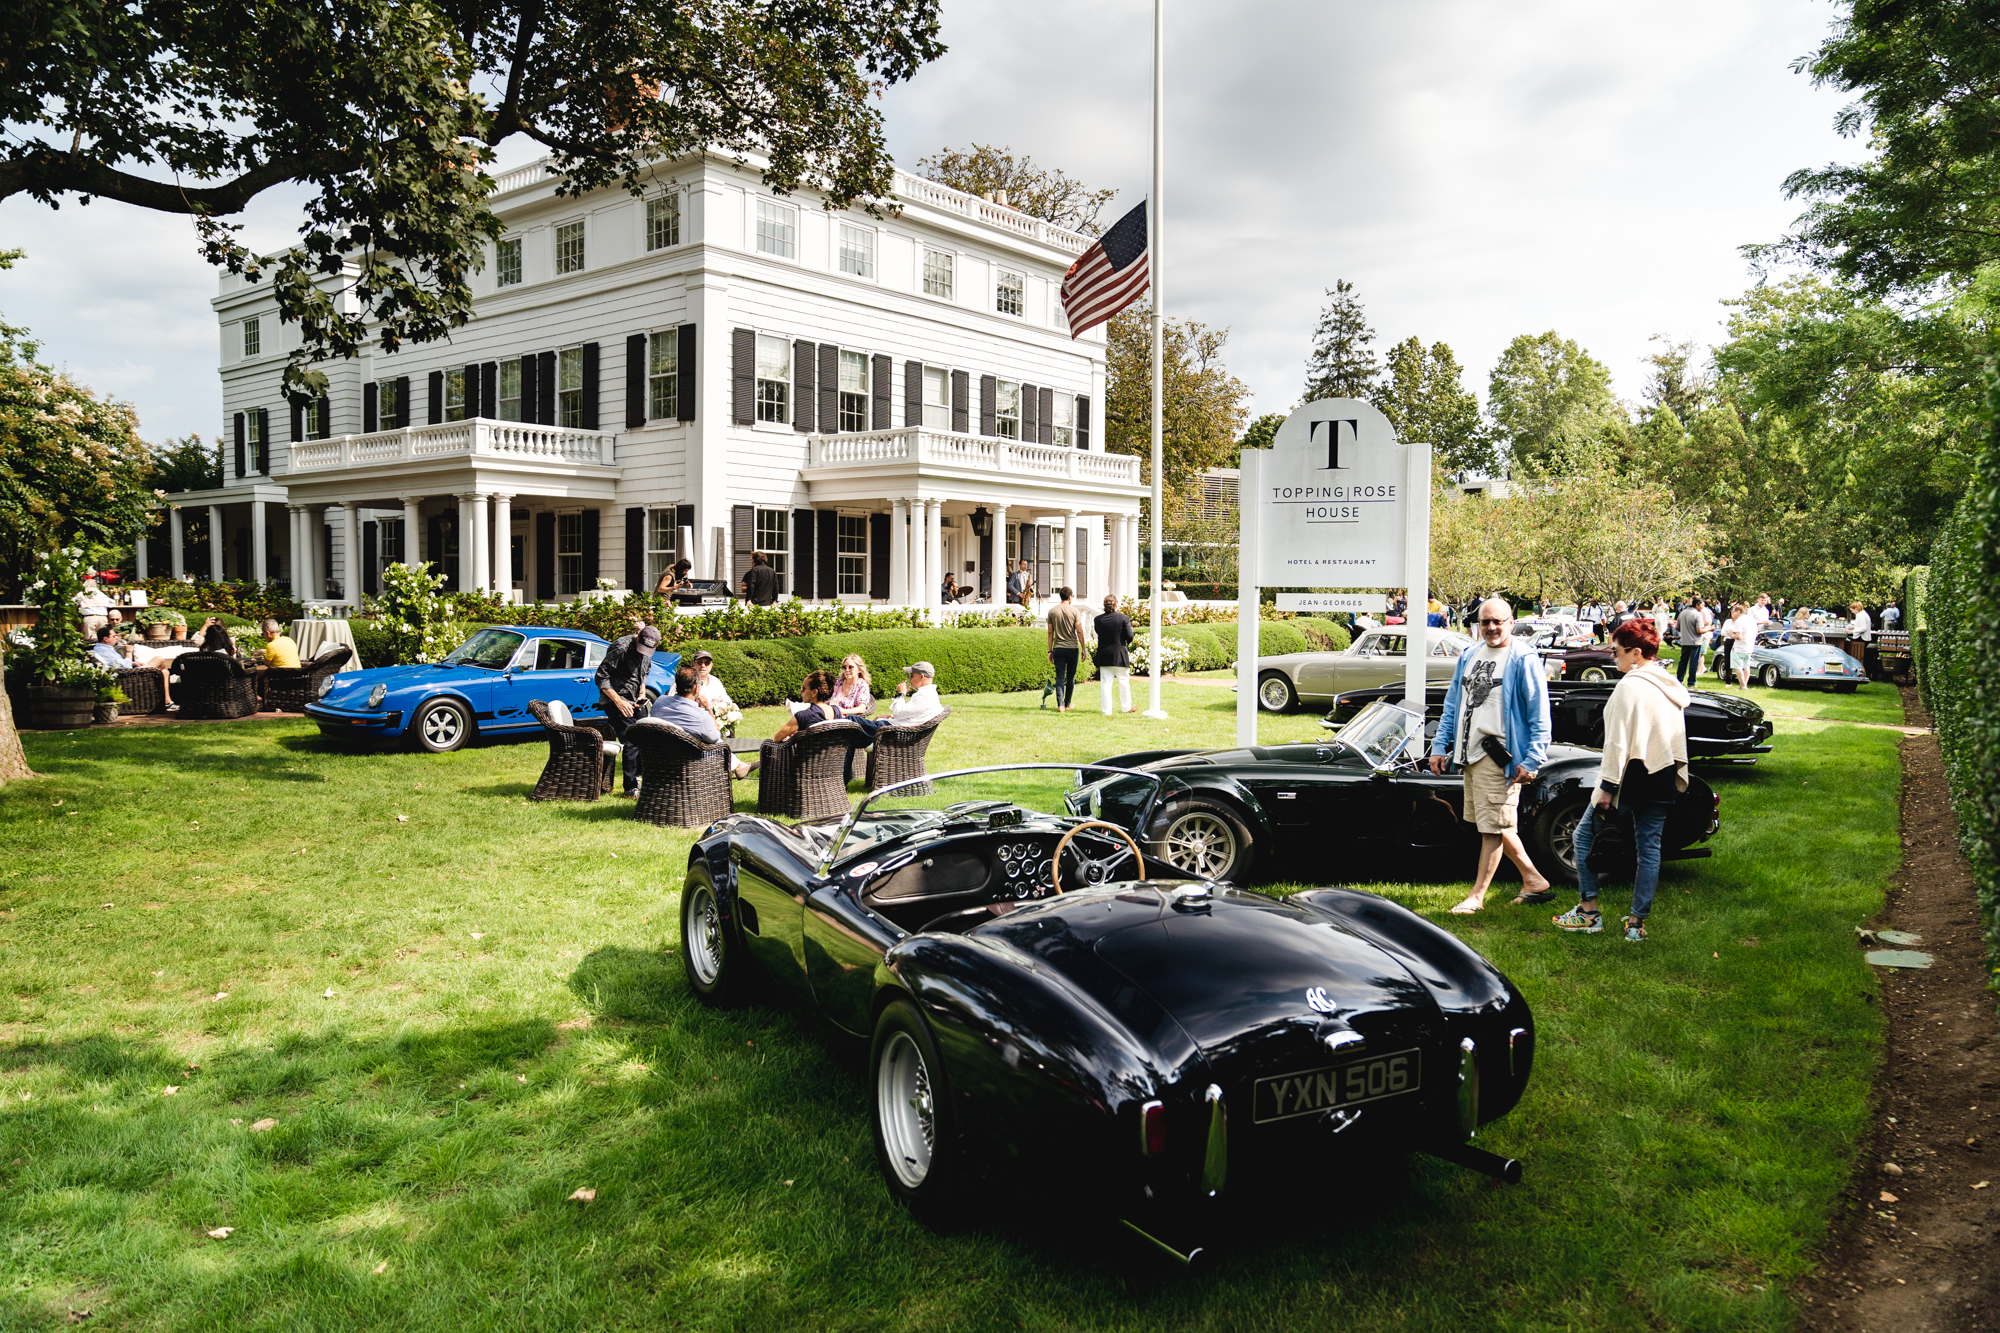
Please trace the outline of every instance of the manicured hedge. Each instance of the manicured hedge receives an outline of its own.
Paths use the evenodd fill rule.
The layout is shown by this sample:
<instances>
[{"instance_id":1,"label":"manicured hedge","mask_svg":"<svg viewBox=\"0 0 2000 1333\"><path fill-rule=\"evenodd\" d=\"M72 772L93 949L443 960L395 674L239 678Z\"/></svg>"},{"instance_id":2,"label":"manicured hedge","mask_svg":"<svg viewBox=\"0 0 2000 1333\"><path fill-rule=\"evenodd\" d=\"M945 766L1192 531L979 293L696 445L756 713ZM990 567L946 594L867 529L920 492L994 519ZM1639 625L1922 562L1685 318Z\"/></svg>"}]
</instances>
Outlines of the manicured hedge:
<instances>
[{"instance_id":1,"label":"manicured hedge","mask_svg":"<svg viewBox=\"0 0 2000 1333\"><path fill-rule=\"evenodd\" d=\"M797 696L804 675L816 668L836 672L844 656L857 652L867 664L878 697L888 697L903 678L902 666L924 659L937 666L940 694L1006 692L1036 688L1052 676L1043 628L995 629L972 633L948 629L892 629L728 642L691 641L676 647L685 657L704 647L714 656L714 670L739 705L774 704Z\"/></svg>"}]
</instances>

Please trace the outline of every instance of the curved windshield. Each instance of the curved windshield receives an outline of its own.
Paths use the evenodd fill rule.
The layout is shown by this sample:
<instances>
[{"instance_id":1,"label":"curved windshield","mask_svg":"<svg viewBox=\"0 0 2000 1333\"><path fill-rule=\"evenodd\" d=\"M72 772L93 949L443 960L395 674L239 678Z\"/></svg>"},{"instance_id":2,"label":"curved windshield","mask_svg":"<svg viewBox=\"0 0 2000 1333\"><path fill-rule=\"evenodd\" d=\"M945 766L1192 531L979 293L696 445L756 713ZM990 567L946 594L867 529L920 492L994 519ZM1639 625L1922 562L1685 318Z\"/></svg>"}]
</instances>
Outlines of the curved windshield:
<instances>
[{"instance_id":1,"label":"curved windshield","mask_svg":"<svg viewBox=\"0 0 2000 1333\"><path fill-rule=\"evenodd\" d=\"M971 826L1004 828L1056 818L1099 818L1131 830L1141 829L1157 798L1162 780L1153 775L1100 768L1080 771L1072 766L1030 765L943 774L887 787L859 798L834 845L828 864L852 860L872 848L916 834Z\"/></svg>"},{"instance_id":2,"label":"curved windshield","mask_svg":"<svg viewBox=\"0 0 2000 1333\"><path fill-rule=\"evenodd\" d=\"M480 630L443 660L444 665L467 666L496 670L506 669L525 637L518 633L489 627Z\"/></svg>"},{"instance_id":3,"label":"curved windshield","mask_svg":"<svg viewBox=\"0 0 2000 1333\"><path fill-rule=\"evenodd\" d=\"M1387 701L1377 700L1365 708L1337 732L1334 740L1354 750L1378 768L1389 767L1401 756L1414 762L1423 748L1423 723L1415 714Z\"/></svg>"}]
</instances>

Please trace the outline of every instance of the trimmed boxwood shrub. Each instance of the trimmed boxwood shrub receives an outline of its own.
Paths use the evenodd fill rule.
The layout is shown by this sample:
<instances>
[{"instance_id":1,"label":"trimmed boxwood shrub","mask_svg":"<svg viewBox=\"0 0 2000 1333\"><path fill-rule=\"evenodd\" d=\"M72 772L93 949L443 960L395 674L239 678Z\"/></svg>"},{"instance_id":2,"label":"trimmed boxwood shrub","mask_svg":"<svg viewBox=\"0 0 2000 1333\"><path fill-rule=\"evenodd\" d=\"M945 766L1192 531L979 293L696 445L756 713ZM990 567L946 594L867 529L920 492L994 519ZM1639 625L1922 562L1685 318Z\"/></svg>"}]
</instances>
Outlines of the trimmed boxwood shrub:
<instances>
[{"instance_id":1,"label":"trimmed boxwood shrub","mask_svg":"<svg viewBox=\"0 0 2000 1333\"><path fill-rule=\"evenodd\" d=\"M879 698L891 696L906 664L925 659L936 665L941 695L1018 691L1036 688L1051 677L1045 631L1040 628L997 628L973 634L951 629L881 630L728 642L693 641L678 646L685 658L704 647L714 656L714 670L739 705L764 705L797 697L802 678L814 668L836 672L843 657L857 652L867 664Z\"/></svg>"},{"instance_id":2,"label":"trimmed boxwood shrub","mask_svg":"<svg viewBox=\"0 0 2000 1333\"><path fill-rule=\"evenodd\" d=\"M1331 620L1319 617L1299 616L1285 622L1297 628L1311 640L1315 648L1325 651L1344 651L1353 642L1348 628Z\"/></svg>"}]
</instances>

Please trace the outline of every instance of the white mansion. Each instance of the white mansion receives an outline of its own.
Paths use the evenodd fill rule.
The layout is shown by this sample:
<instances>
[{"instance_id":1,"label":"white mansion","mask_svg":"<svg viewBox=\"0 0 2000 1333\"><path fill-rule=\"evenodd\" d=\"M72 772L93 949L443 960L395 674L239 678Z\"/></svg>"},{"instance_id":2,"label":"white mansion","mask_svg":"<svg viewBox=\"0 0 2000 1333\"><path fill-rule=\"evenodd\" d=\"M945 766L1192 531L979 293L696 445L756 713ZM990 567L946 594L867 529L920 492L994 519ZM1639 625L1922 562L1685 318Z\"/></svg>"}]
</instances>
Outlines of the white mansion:
<instances>
[{"instance_id":1,"label":"white mansion","mask_svg":"<svg viewBox=\"0 0 2000 1333\"><path fill-rule=\"evenodd\" d=\"M1089 241L1007 207L898 173L893 216L824 210L809 196L778 197L735 160L710 153L659 168L643 199L614 189L566 199L542 162L502 174L492 202L507 231L473 279L477 315L450 340L326 365L330 393L303 411L286 405L279 379L297 330L279 323L269 286L224 276L217 298L225 421L224 486L169 496L170 520L139 554L140 571L285 581L306 598L358 604L388 562L431 562L459 589L485 588L519 600L568 598L598 583L649 588L677 557L690 558L696 576L740 580L754 551L768 553L787 590L809 600L933 604L946 572L999 601L1002 560L1029 558L1042 592L1067 582L1088 597L1137 593L1139 460L1103 452L1104 331L1071 340L1057 295L1063 273ZM207 514L207 569L184 569L185 516Z\"/></svg>"}]
</instances>

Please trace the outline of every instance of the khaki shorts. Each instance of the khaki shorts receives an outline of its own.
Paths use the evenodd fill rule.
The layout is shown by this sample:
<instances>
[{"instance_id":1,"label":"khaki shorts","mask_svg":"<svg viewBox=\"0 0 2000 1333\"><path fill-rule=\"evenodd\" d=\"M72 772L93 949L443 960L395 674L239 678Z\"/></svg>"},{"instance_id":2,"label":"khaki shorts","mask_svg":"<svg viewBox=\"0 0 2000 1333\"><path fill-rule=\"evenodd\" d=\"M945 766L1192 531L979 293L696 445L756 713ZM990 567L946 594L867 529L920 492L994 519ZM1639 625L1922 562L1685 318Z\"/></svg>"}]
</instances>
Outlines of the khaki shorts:
<instances>
[{"instance_id":1,"label":"khaki shorts","mask_svg":"<svg viewBox=\"0 0 2000 1333\"><path fill-rule=\"evenodd\" d=\"M1464 772L1465 816L1476 825L1481 834L1498 834L1517 829L1520 786L1509 779L1503 766L1483 756L1471 763Z\"/></svg>"}]
</instances>

